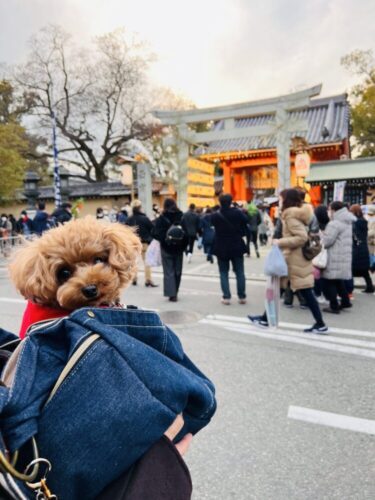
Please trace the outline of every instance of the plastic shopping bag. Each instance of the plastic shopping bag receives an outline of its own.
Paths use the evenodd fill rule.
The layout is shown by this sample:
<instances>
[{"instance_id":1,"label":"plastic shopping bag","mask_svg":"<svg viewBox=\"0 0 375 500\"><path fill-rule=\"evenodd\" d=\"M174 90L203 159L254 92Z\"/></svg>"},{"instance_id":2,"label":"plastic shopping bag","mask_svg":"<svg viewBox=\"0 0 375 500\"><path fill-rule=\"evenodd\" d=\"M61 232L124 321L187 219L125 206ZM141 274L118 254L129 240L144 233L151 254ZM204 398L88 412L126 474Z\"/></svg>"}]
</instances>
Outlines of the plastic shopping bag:
<instances>
[{"instance_id":1,"label":"plastic shopping bag","mask_svg":"<svg viewBox=\"0 0 375 500\"><path fill-rule=\"evenodd\" d=\"M275 276L282 277L288 275L288 268L283 253L277 245L273 245L270 252L266 258L264 271L265 275L270 276Z\"/></svg>"},{"instance_id":2,"label":"plastic shopping bag","mask_svg":"<svg viewBox=\"0 0 375 500\"><path fill-rule=\"evenodd\" d=\"M160 245L159 241L155 240L152 240L146 251L145 260L146 265L152 267L156 267L161 266L162 263L161 258L161 252Z\"/></svg>"},{"instance_id":3,"label":"plastic shopping bag","mask_svg":"<svg viewBox=\"0 0 375 500\"><path fill-rule=\"evenodd\" d=\"M270 327L277 327L279 322L280 310L280 278L276 276L272 276L267 278L266 294L265 301L265 306L268 323Z\"/></svg>"}]
</instances>

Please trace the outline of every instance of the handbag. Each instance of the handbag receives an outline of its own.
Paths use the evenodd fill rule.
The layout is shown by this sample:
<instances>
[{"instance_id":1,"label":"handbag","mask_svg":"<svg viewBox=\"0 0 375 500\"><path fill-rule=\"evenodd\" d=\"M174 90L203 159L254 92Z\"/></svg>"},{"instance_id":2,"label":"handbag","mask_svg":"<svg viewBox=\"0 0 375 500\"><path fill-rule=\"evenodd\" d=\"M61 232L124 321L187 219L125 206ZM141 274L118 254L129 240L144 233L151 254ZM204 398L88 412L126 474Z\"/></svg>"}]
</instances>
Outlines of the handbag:
<instances>
[{"instance_id":1,"label":"handbag","mask_svg":"<svg viewBox=\"0 0 375 500\"><path fill-rule=\"evenodd\" d=\"M308 239L305 244L302 248L302 253L305 259L309 261L313 260L321 251L322 249L321 239L319 234L317 233L309 233L308 235Z\"/></svg>"},{"instance_id":2,"label":"handbag","mask_svg":"<svg viewBox=\"0 0 375 500\"><path fill-rule=\"evenodd\" d=\"M4 366L0 388L0 450L0 486L11 480L11 491L19 491L21 495L12 497L25 499L36 498L29 485L40 486L40 474L51 467L47 478L49 489L61 500L92 500L109 484L127 470L155 443L161 438L178 414L183 414L184 427L177 439L190 432L194 434L208 424L216 409L214 386L187 357L178 338L160 319L155 312L131 308L83 308L73 312L70 316L33 325L22 342L13 337L19 345ZM31 457L23 452L31 439L33 444Z\"/></svg>"},{"instance_id":3,"label":"handbag","mask_svg":"<svg viewBox=\"0 0 375 500\"><path fill-rule=\"evenodd\" d=\"M324 247L319 254L313 258L312 262L313 266L317 268L322 270L326 269L328 262L328 253L327 251Z\"/></svg>"},{"instance_id":4,"label":"handbag","mask_svg":"<svg viewBox=\"0 0 375 500\"><path fill-rule=\"evenodd\" d=\"M146 251L145 260L146 265L152 267L157 267L161 266L162 262L161 257L161 253L160 242L154 239L149 245Z\"/></svg>"}]
</instances>

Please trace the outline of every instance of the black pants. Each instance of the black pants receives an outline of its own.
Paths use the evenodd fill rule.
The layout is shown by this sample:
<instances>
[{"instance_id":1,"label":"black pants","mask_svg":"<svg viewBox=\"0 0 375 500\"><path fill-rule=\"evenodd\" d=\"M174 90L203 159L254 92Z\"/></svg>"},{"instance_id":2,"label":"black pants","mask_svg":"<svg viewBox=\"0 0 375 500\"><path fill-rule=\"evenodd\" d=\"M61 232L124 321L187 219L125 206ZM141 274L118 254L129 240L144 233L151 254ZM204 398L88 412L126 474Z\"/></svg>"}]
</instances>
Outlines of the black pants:
<instances>
[{"instance_id":1,"label":"black pants","mask_svg":"<svg viewBox=\"0 0 375 500\"><path fill-rule=\"evenodd\" d=\"M367 271L363 271L361 274L357 274L356 277L363 277L365 281L366 285L365 291L375 291L373 283L368 270ZM345 285L349 294L353 293L354 287L354 279L352 278L351 280L347 280L345 281Z\"/></svg>"},{"instance_id":2,"label":"black pants","mask_svg":"<svg viewBox=\"0 0 375 500\"><path fill-rule=\"evenodd\" d=\"M263 246L267 245L268 237L269 236L265 233L260 233L259 236L259 240L261 245Z\"/></svg>"},{"instance_id":3,"label":"black pants","mask_svg":"<svg viewBox=\"0 0 375 500\"><path fill-rule=\"evenodd\" d=\"M313 288L309 288L307 289L299 290L298 292L304 300L305 304L310 310L314 318L317 325L322 327L324 324L323 318L320 310L319 305L313 292ZM268 322L266 311L261 318ZM282 296L285 290L280 288L280 295Z\"/></svg>"},{"instance_id":4,"label":"black pants","mask_svg":"<svg viewBox=\"0 0 375 500\"><path fill-rule=\"evenodd\" d=\"M339 296L341 299L341 303L344 307L350 305L350 301L347 289L346 288L344 280L338 280L340 279L332 280L323 278L323 289L325 297L329 300L330 304L330 308L334 310L339 310L340 306L337 297Z\"/></svg>"},{"instance_id":5,"label":"black pants","mask_svg":"<svg viewBox=\"0 0 375 500\"><path fill-rule=\"evenodd\" d=\"M191 253L192 255L193 251L196 238L195 234L194 236L188 236L188 245L186 250L186 254Z\"/></svg>"},{"instance_id":6,"label":"black pants","mask_svg":"<svg viewBox=\"0 0 375 500\"><path fill-rule=\"evenodd\" d=\"M183 262L183 253L172 254L167 252L163 249L161 249L161 253L163 270L164 278L163 282L164 286L164 296L169 297L177 297L181 280Z\"/></svg>"},{"instance_id":7,"label":"black pants","mask_svg":"<svg viewBox=\"0 0 375 500\"><path fill-rule=\"evenodd\" d=\"M250 256L250 243L253 243L257 253L258 251L258 242L257 244L258 236L258 231L256 230L249 230L247 235L246 236L246 240L247 252Z\"/></svg>"}]
</instances>

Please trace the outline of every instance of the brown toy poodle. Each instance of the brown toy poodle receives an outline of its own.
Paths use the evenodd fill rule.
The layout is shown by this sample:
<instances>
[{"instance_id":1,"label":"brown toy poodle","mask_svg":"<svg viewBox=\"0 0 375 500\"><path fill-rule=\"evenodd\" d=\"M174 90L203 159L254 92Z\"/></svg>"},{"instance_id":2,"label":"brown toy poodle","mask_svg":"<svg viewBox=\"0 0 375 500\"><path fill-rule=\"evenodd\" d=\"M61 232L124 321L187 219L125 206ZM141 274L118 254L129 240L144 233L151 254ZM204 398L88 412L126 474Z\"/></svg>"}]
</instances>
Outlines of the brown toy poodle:
<instances>
[{"instance_id":1,"label":"brown toy poodle","mask_svg":"<svg viewBox=\"0 0 375 500\"><path fill-rule=\"evenodd\" d=\"M132 229L121 224L100 222L92 217L85 217L50 230L18 251L9 267L11 278L19 292L30 302L25 312L23 329L38 320L58 316L63 316L76 309L87 306L112 306L119 303L120 291L133 281L136 274L138 257L141 251L141 242ZM25 333L21 328L21 337Z\"/></svg>"}]
</instances>

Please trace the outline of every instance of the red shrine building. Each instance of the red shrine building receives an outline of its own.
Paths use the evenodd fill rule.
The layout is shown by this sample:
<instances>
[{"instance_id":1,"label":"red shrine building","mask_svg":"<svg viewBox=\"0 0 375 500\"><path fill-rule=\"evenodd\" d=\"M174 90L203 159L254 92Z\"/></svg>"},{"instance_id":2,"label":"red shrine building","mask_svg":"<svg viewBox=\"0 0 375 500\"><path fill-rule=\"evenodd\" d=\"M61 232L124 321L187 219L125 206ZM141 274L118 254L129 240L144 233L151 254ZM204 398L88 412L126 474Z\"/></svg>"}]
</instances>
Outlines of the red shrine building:
<instances>
[{"instance_id":1,"label":"red shrine building","mask_svg":"<svg viewBox=\"0 0 375 500\"><path fill-rule=\"evenodd\" d=\"M276 136L271 134L267 136L258 136L216 140L207 143L198 149L195 154L203 161L218 162L223 171L223 192L228 192L232 194L235 200L240 201L266 196L274 192L278 185L278 177L276 147ZM319 98L311 99L309 105L303 109L292 111L289 115L297 120L304 119L308 121L308 130L290 133L290 138L297 136L303 137L309 144L310 148L309 152L312 164L350 157L350 147L349 143L350 131L349 121L350 109L346 94L342 94L325 98ZM233 119L235 128L260 126L270 124L273 119L272 114L264 114ZM297 179L294 164L295 154L291 151L290 161L291 175L291 186L302 185L304 179ZM319 202L322 197L321 186L309 187L312 201ZM225 127L223 121L218 121L213 125L213 130L221 130Z\"/></svg>"}]
</instances>

